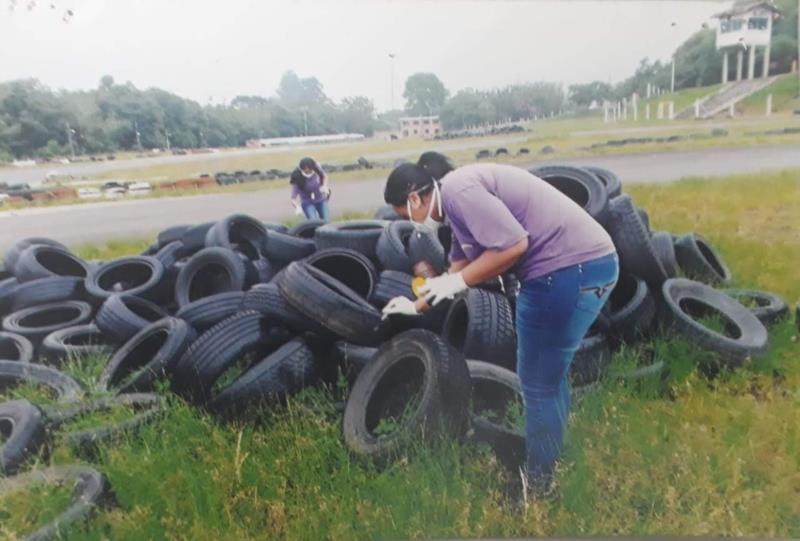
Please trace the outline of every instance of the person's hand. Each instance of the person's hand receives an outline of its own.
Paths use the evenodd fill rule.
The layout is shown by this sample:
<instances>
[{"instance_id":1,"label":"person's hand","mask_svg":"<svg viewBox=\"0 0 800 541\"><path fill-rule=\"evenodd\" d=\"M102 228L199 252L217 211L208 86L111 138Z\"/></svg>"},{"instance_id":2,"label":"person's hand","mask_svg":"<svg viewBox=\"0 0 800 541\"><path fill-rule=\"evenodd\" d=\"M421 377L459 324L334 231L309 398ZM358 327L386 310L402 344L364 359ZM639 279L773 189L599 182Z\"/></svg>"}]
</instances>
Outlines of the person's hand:
<instances>
[{"instance_id":1,"label":"person's hand","mask_svg":"<svg viewBox=\"0 0 800 541\"><path fill-rule=\"evenodd\" d=\"M452 274L448 274L428 279L423 285L418 288L419 292L431 306L435 306L446 299L451 299L457 294L467 289L468 287L464 280L461 272Z\"/></svg>"},{"instance_id":2,"label":"person's hand","mask_svg":"<svg viewBox=\"0 0 800 541\"><path fill-rule=\"evenodd\" d=\"M320 191L322 195L326 198L330 196L331 190L329 186L325 185L324 185L320 187Z\"/></svg>"},{"instance_id":3,"label":"person's hand","mask_svg":"<svg viewBox=\"0 0 800 541\"><path fill-rule=\"evenodd\" d=\"M398 315L415 316L419 314L415 305L414 301L402 296L399 296L389 301L382 311L382 319L386 319L389 315Z\"/></svg>"},{"instance_id":4,"label":"person's hand","mask_svg":"<svg viewBox=\"0 0 800 541\"><path fill-rule=\"evenodd\" d=\"M295 208L295 215L303 215L304 213L301 206L300 205L296 205Z\"/></svg>"}]
</instances>

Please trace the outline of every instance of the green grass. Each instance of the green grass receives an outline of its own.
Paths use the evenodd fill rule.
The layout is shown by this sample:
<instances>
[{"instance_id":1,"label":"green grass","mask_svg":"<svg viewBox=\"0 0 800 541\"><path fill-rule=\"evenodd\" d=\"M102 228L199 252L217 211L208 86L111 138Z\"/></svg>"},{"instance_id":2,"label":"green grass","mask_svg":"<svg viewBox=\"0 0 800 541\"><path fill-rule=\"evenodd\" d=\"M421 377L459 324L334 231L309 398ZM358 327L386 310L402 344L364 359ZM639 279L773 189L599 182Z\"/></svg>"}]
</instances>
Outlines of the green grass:
<instances>
[{"instance_id":1,"label":"green grass","mask_svg":"<svg viewBox=\"0 0 800 541\"><path fill-rule=\"evenodd\" d=\"M345 384L308 391L257 417L257 423L222 425L175 399L163 420L100 451L96 466L108 476L120 506L101 513L89 524L71 529L69 539L309 539L378 539L608 535L676 535L800 537L800 353L793 321L786 321L772 329L770 354L740 370L709 381L696 368L710 357L682 340L658 338L615 354L612 374L653 359L665 360L672 368L666 394L652 384L613 383L575 403L558 484L559 497L552 502L530 501L521 507L507 497L510 481L490 451L436 436L417 443L387 465L373 465L350 454L342 442L341 415L333 404L345 396ZM702 233L718 248L735 274L735 286L775 291L793 304L800 298L800 244L796 218L800 210L800 170L719 179L694 179L664 186L626 185L636 202L649 210L654 229ZM41 501L35 498L29 507L15 500L15 522L0 521L0 533L11 537L29 530ZM65 369L89 385L102 365L102 358L67 365ZM59 465L83 460L61 445L54 450L51 461ZM95 252L119 254L126 244ZM44 512L59 502L44 502ZM507 420L518 422L512 411Z\"/></svg>"},{"instance_id":2,"label":"green grass","mask_svg":"<svg viewBox=\"0 0 800 541\"><path fill-rule=\"evenodd\" d=\"M643 112L646 105L650 103L651 109L651 118L656 118L658 102L667 102L672 101L675 103L674 108L676 116L682 111L692 106L697 99L702 99L718 91L722 84L717 84L704 87L686 89L663 95L641 100L640 115L644 116ZM665 115L668 112L665 104Z\"/></svg>"},{"instance_id":3,"label":"green grass","mask_svg":"<svg viewBox=\"0 0 800 541\"><path fill-rule=\"evenodd\" d=\"M765 115L767 98L769 94L773 94L773 113L791 113L796 109L800 109L800 98L798 98L798 78L796 74L788 74L778 78L776 81L766 88L748 97L737 105L737 113L755 115Z\"/></svg>"}]
</instances>

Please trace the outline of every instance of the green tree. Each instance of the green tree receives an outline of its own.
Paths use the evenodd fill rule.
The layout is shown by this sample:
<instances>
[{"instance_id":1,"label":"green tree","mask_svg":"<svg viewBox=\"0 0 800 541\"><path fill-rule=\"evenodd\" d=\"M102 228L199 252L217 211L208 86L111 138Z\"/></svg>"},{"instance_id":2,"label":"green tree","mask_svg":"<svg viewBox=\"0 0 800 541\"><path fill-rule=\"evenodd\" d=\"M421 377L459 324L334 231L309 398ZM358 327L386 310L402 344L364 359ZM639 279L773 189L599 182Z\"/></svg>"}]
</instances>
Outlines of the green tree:
<instances>
[{"instance_id":1,"label":"green tree","mask_svg":"<svg viewBox=\"0 0 800 541\"><path fill-rule=\"evenodd\" d=\"M375 110L372 101L365 97L361 96L343 98L341 106L341 118L340 125L343 131L351 133L359 133L369 137L374 133L375 123Z\"/></svg>"},{"instance_id":2,"label":"green tree","mask_svg":"<svg viewBox=\"0 0 800 541\"><path fill-rule=\"evenodd\" d=\"M446 101L449 93L439 78L434 73L417 73L409 76L405 83L405 88L403 96L406 101L405 109L408 114L415 115L430 115L439 113Z\"/></svg>"},{"instance_id":3,"label":"green tree","mask_svg":"<svg viewBox=\"0 0 800 541\"><path fill-rule=\"evenodd\" d=\"M610 84L599 81L594 81L590 83L571 85L568 90L569 98L570 102L580 107L588 107L595 101L601 101L613 98L613 88Z\"/></svg>"}]
</instances>

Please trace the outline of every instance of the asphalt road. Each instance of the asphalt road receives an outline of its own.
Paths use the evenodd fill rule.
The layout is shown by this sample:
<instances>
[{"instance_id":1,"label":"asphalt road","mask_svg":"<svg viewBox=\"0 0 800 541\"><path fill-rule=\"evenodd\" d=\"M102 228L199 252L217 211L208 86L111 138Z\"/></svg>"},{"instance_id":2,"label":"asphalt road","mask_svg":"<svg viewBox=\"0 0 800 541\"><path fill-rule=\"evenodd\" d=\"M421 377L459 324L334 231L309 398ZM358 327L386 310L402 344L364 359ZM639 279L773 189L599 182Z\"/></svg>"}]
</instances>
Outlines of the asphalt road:
<instances>
[{"instance_id":1,"label":"asphalt road","mask_svg":"<svg viewBox=\"0 0 800 541\"><path fill-rule=\"evenodd\" d=\"M287 189L283 190L202 195L188 197L114 201L70 206L27 209L0 213L0 253L18 239L33 236L48 236L69 245L110 240L116 238L141 238L149 236L166 227L182 223L197 223L219 219L233 213L246 213L267 221L281 221L292 216ZM560 160L558 162L580 165L592 164L615 171L624 182L664 183L689 176L716 176L783 168L800 168L800 144L751 148L717 149L670 153L626 155ZM383 179L336 182L333 188L332 208L334 215L348 211L370 211L382 204Z\"/></svg>"}]
</instances>

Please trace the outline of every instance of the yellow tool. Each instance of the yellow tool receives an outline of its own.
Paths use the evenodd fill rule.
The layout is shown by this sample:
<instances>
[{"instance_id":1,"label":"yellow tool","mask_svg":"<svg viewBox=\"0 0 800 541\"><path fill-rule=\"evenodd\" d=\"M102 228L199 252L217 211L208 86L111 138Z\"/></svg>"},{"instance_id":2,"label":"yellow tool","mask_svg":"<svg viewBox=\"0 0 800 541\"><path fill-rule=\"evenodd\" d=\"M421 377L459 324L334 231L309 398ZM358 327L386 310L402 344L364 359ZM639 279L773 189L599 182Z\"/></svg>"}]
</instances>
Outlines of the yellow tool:
<instances>
[{"instance_id":1,"label":"yellow tool","mask_svg":"<svg viewBox=\"0 0 800 541\"><path fill-rule=\"evenodd\" d=\"M426 278L419 276L413 279L411 284L412 290L414 294L417 298L421 298L423 296L418 289L423 286L426 282Z\"/></svg>"}]
</instances>

